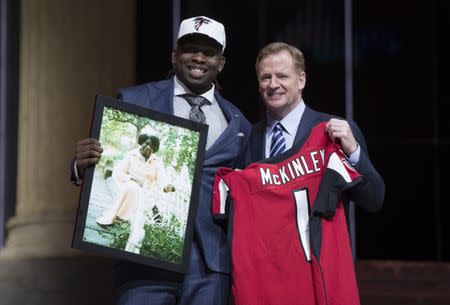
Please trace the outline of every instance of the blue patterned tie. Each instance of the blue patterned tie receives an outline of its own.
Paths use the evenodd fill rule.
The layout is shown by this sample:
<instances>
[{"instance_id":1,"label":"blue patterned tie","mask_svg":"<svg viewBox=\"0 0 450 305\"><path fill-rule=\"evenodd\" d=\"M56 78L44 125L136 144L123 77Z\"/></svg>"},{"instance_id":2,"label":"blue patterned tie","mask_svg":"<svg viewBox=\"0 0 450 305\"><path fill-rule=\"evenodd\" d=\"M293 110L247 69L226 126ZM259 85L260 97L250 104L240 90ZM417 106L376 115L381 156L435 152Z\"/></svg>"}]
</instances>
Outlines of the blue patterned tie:
<instances>
[{"instance_id":1,"label":"blue patterned tie","mask_svg":"<svg viewBox=\"0 0 450 305\"><path fill-rule=\"evenodd\" d=\"M284 129L281 123L277 122L274 127L273 130L272 141L270 149L270 157L276 156L284 151L286 147L285 139L282 133Z\"/></svg>"},{"instance_id":2,"label":"blue patterned tie","mask_svg":"<svg viewBox=\"0 0 450 305\"><path fill-rule=\"evenodd\" d=\"M197 122L205 124L206 122L206 118L204 113L201 109L201 107L205 105L210 103L205 97L201 96L185 94L181 97L185 98L187 102L191 105L191 109L189 115L189 119Z\"/></svg>"}]
</instances>

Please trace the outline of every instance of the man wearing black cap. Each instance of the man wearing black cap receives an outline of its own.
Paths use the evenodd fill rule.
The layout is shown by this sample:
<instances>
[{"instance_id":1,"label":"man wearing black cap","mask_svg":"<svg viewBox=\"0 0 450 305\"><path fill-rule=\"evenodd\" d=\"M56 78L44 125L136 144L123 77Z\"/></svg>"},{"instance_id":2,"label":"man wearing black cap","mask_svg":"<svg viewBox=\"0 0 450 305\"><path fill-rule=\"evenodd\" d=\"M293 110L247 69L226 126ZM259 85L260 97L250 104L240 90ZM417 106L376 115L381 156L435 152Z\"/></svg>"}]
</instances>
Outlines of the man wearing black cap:
<instances>
[{"instance_id":1,"label":"man wearing black cap","mask_svg":"<svg viewBox=\"0 0 450 305\"><path fill-rule=\"evenodd\" d=\"M212 187L215 171L221 167L233 167L236 159L242 150L250 130L250 124L236 107L222 97L216 89L215 82L225 63L223 53L226 43L224 28L222 24L208 17L200 16L184 20L180 25L176 49L171 53L175 76L167 80L149 83L119 90L119 98L126 102L205 123L209 125L205 157L203 166L194 238L188 271L183 277L176 280L171 272L136 264L123 262L118 265L118 284L116 304L125 305L158 304L196 304L200 305L215 304L228 304L230 261L225 234L221 228L213 222L211 215L211 205ZM79 141L76 146L76 155L73 167L73 180L79 184L86 168L99 161L102 151L100 143L95 139L90 138Z\"/></svg>"}]
</instances>

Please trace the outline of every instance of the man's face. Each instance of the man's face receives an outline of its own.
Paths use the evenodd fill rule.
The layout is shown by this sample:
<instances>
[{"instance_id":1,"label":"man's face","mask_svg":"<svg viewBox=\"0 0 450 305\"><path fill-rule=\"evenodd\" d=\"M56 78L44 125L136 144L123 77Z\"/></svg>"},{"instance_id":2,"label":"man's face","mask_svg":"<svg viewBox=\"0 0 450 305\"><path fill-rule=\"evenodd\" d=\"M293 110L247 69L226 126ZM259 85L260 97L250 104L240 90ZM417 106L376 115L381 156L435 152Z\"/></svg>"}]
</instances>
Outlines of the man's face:
<instances>
[{"instance_id":1,"label":"man's face","mask_svg":"<svg viewBox=\"0 0 450 305\"><path fill-rule=\"evenodd\" d=\"M153 152L152 148L151 147L151 140L149 139L141 145L140 152L143 157L147 160Z\"/></svg>"},{"instance_id":2,"label":"man's face","mask_svg":"<svg viewBox=\"0 0 450 305\"><path fill-rule=\"evenodd\" d=\"M305 85L306 80L306 76L304 72L298 73L295 68L293 60L290 54L286 50L281 52L269 55L263 58L258 65L258 71L259 91L270 115L276 119L281 119L285 116L299 104L301 99L301 93Z\"/></svg>"},{"instance_id":3,"label":"man's face","mask_svg":"<svg viewBox=\"0 0 450 305\"><path fill-rule=\"evenodd\" d=\"M216 80L217 76L221 71L225 63L225 59L221 54L221 50L220 46L210 39L201 35L195 35L195 36L183 39L178 43L177 47L172 54L172 63L174 64L176 76L194 93L201 94L207 91L212 87L212 83Z\"/></svg>"}]
</instances>

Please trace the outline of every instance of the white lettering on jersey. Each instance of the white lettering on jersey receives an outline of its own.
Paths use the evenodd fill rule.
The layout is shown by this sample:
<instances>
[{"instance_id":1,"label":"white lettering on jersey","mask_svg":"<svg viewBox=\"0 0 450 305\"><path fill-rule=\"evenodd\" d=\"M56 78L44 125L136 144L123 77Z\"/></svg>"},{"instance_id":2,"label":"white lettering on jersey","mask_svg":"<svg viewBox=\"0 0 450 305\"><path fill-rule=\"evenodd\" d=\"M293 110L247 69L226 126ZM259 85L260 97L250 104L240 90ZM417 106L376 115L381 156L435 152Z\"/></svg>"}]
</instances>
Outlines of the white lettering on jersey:
<instances>
[{"instance_id":1,"label":"white lettering on jersey","mask_svg":"<svg viewBox=\"0 0 450 305\"><path fill-rule=\"evenodd\" d=\"M324 155L325 153L323 149L320 150L312 151L306 154L292 160L278 169L272 169L269 167L264 168L260 167L261 182L263 186L268 185L280 185L288 183L296 178L318 172L322 169L325 159Z\"/></svg>"},{"instance_id":2,"label":"white lettering on jersey","mask_svg":"<svg viewBox=\"0 0 450 305\"><path fill-rule=\"evenodd\" d=\"M349 184L352 180L341 159L336 153L332 153L332 154L329 159L327 166L327 168L331 169L339 173L344 179Z\"/></svg>"},{"instance_id":3,"label":"white lettering on jersey","mask_svg":"<svg viewBox=\"0 0 450 305\"><path fill-rule=\"evenodd\" d=\"M301 189L303 190L294 191L294 197L296 206L296 210L297 226L300 239L304 252L307 261L311 261L310 239L309 232L309 208L308 210L309 205L308 194L306 189Z\"/></svg>"}]
</instances>

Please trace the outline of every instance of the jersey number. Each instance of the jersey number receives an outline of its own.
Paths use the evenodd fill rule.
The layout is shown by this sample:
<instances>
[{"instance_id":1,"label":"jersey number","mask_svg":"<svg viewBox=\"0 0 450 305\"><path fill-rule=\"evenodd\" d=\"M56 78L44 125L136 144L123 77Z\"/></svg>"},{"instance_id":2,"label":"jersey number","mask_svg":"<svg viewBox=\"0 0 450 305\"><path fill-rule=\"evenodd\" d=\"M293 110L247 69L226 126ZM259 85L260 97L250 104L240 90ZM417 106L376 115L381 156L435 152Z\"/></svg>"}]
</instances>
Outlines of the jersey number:
<instances>
[{"instance_id":1,"label":"jersey number","mask_svg":"<svg viewBox=\"0 0 450 305\"><path fill-rule=\"evenodd\" d=\"M297 227L299 235L305 256L307 261L311 261L310 241L309 230L309 206L308 193L307 189L302 189L293 192L296 208L296 215Z\"/></svg>"}]
</instances>

